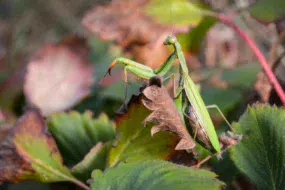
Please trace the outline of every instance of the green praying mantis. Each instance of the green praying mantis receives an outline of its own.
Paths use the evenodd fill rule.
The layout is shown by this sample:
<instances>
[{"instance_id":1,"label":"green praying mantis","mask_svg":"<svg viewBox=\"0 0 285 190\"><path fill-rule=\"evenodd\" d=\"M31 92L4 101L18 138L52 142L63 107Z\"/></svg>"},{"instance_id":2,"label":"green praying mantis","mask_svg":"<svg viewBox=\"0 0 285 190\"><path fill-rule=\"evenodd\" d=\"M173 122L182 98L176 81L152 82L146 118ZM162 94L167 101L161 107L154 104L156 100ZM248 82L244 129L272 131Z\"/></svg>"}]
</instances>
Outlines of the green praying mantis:
<instances>
[{"instance_id":1,"label":"green praying mantis","mask_svg":"<svg viewBox=\"0 0 285 190\"><path fill-rule=\"evenodd\" d=\"M125 64L124 69L125 83L128 84L127 76L127 72L129 71L140 77L145 79L149 79L158 75L159 76L164 77L172 67L176 59L178 59L180 63L180 77L179 86L176 90L174 100L179 113L183 119L182 119L194 137L194 141L197 139L200 144L204 147L209 150L214 154L220 155L222 151L219 140L209 113L207 109L210 108L216 108L225 120L228 125L231 126L218 107L214 105L206 107L197 87L189 75L189 71L188 70L183 52L180 45L175 36L170 35L164 40L164 45L170 45L174 47L174 51L166 60L160 67L154 70L146 66L134 61L124 58L118 58L113 61L109 67L105 75L111 74L111 69L118 63ZM230 140L224 136L225 141L229 142Z\"/></svg>"}]
</instances>

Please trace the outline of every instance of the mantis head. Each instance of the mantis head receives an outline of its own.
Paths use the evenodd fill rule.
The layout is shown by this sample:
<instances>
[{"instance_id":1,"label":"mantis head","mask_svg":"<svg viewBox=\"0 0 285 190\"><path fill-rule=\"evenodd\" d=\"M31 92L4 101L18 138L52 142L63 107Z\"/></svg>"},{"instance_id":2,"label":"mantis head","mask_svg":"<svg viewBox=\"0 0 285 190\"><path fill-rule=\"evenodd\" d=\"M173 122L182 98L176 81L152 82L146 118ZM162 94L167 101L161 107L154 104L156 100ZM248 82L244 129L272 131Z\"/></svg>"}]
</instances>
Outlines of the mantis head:
<instances>
[{"instance_id":1,"label":"mantis head","mask_svg":"<svg viewBox=\"0 0 285 190\"><path fill-rule=\"evenodd\" d=\"M175 36L171 35L170 35L165 39L164 44L165 45L171 45L175 44L175 43L177 40Z\"/></svg>"}]
</instances>

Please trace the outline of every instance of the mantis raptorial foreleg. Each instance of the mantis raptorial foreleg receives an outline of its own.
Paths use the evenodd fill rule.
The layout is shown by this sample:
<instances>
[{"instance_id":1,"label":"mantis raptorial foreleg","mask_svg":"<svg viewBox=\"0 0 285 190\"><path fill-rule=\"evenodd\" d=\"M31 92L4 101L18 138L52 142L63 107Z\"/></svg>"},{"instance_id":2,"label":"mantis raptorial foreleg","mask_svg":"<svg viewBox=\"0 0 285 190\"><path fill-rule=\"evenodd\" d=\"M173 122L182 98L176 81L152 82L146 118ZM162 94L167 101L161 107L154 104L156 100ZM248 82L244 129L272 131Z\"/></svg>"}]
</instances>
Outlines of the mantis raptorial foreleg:
<instances>
[{"instance_id":1,"label":"mantis raptorial foreleg","mask_svg":"<svg viewBox=\"0 0 285 190\"><path fill-rule=\"evenodd\" d=\"M126 68L125 70L125 74L126 76L127 70L128 70L132 72L138 76L142 78L148 79L155 75L154 71L149 67L141 64L137 62L133 61L129 59L123 58L116 58L110 65L104 77L108 74L110 75L111 73L111 69L118 63L124 64ZM127 77L125 76L125 77L125 81Z\"/></svg>"},{"instance_id":2,"label":"mantis raptorial foreleg","mask_svg":"<svg viewBox=\"0 0 285 190\"><path fill-rule=\"evenodd\" d=\"M125 100L127 96L128 83L128 79L127 75L128 71L132 72L133 73L139 77L146 79L149 79L154 76L157 75L163 76L164 75L170 70L176 58L176 56L175 52L173 52L160 67L154 70L153 70L149 67L129 59L123 58L116 58L110 65L104 77L108 74L110 75L111 73L111 69L118 63L124 64L125 65L124 70L124 80L126 85Z\"/></svg>"},{"instance_id":3,"label":"mantis raptorial foreleg","mask_svg":"<svg viewBox=\"0 0 285 190\"><path fill-rule=\"evenodd\" d=\"M176 54L174 53L173 52L159 68L154 70L149 67L129 59L123 58L116 58L110 65L104 77L108 74L110 75L111 73L111 69L118 63L124 64L125 66L125 71L124 73L125 77L125 81L127 84L127 79L126 74L127 76L127 71L130 71L139 77L146 79L149 79L154 76L157 75L163 76L171 69L174 62L176 58Z\"/></svg>"}]
</instances>

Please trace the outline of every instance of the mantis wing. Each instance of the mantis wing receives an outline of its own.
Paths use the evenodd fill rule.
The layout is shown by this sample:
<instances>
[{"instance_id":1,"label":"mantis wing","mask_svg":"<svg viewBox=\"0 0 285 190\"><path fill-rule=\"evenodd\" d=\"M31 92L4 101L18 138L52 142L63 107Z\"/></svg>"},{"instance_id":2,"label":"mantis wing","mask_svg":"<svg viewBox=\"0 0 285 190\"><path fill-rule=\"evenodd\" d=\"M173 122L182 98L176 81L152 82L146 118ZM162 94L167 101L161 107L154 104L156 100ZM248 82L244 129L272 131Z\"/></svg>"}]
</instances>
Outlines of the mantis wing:
<instances>
[{"instance_id":1,"label":"mantis wing","mask_svg":"<svg viewBox=\"0 0 285 190\"><path fill-rule=\"evenodd\" d=\"M199 124L204 128L207 134L212 145L217 152L220 152L221 150L216 132L208 111L203 100L202 99L200 94L195 84L192 80L189 75L184 75L184 89L187 97L191 105L195 111L195 114L198 119Z\"/></svg>"}]
</instances>

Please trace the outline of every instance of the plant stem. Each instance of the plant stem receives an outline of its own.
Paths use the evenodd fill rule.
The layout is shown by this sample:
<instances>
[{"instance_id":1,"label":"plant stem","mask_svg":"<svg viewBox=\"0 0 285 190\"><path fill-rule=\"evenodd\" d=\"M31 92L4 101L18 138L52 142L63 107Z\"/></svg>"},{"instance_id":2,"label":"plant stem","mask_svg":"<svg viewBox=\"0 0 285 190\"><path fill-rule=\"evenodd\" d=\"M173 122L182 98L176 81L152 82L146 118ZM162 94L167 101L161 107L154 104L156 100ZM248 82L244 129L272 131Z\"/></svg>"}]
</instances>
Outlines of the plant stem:
<instances>
[{"instance_id":1,"label":"plant stem","mask_svg":"<svg viewBox=\"0 0 285 190\"><path fill-rule=\"evenodd\" d=\"M232 28L248 45L252 50L256 56L264 70L269 80L272 84L279 97L284 105L285 105L285 95L283 90L277 79L274 74L270 68L270 66L262 53L253 40L233 22L232 17L227 17L226 15L220 14L211 14L211 16L215 17L225 24Z\"/></svg>"},{"instance_id":2,"label":"plant stem","mask_svg":"<svg viewBox=\"0 0 285 190\"><path fill-rule=\"evenodd\" d=\"M90 190L90 189L87 185L80 181L74 178L75 179L72 179L71 183L72 182L80 187L85 190Z\"/></svg>"}]
</instances>

